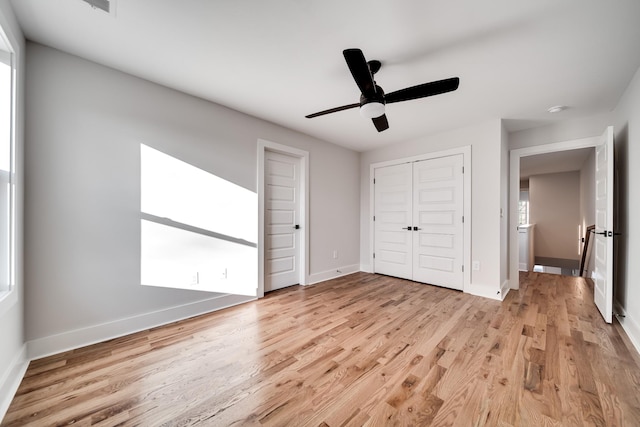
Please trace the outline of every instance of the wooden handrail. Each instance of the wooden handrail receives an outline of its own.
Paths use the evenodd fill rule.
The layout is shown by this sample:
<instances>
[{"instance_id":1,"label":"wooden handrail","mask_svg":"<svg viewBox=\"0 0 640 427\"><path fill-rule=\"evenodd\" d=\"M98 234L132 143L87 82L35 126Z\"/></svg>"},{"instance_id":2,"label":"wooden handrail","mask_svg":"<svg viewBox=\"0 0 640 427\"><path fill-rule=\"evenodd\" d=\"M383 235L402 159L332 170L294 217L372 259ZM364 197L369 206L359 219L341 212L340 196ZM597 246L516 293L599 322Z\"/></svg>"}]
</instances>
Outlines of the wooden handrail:
<instances>
[{"instance_id":1,"label":"wooden handrail","mask_svg":"<svg viewBox=\"0 0 640 427\"><path fill-rule=\"evenodd\" d=\"M591 233L595 230L595 225L591 225L586 228L585 233L584 242L581 261L580 268L580 276L582 277L585 265L586 255L588 250L590 237Z\"/></svg>"}]
</instances>

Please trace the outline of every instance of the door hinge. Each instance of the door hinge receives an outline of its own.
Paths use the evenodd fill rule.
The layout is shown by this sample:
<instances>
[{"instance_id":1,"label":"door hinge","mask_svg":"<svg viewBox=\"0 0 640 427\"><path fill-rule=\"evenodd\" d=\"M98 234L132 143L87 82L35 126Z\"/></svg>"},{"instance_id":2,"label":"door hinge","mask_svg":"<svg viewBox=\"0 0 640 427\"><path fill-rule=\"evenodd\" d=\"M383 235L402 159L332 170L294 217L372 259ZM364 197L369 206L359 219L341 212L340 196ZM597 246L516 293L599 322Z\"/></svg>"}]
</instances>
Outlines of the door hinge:
<instances>
[{"instance_id":1,"label":"door hinge","mask_svg":"<svg viewBox=\"0 0 640 427\"><path fill-rule=\"evenodd\" d=\"M464 216L462 216L462 223L464 223Z\"/></svg>"},{"instance_id":2,"label":"door hinge","mask_svg":"<svg viewBox=\"0 0 640 427\"><path fill-rule=\"evenodd\" d=\"M376 219L375 214L373 217L373 221L377 220Z\"/></svg>"},{"instance_id":3,"label":"door hinge","mask_svg":"<svg viewBox=\"0 0 640 427\"><path fill-rule=\"evenodd\" d=\"M461 268L462 272L464 272L464 265L462 265Z\"/></svg>"},{"instance_id":4,"label":"door hinge","mask_svg":"<svg viewBox=\"0 0 640 427\"><path fill-rule=\"evenodd\" d=\"M375 260L375 253L373 253L373 257Z\"/></svg>"},{"instance_id":5,"label":"door hinge","mask_svg":"<svg viewBox=\"0 0 640 427\"><path fill-rule=\"evenodd\" d=\"M375 177L373 180L373 184L376 184L376 180Z\"/></svg>"},{"instance_id":6,"label":"door hinge","mask_svg":"<svg viewBox=\"0 0 640 427\"><path fill-rule=\"evenodd\" d=\"M462 168L462 174L464 174L464 165Z\"/></svg>"}]
</instances>

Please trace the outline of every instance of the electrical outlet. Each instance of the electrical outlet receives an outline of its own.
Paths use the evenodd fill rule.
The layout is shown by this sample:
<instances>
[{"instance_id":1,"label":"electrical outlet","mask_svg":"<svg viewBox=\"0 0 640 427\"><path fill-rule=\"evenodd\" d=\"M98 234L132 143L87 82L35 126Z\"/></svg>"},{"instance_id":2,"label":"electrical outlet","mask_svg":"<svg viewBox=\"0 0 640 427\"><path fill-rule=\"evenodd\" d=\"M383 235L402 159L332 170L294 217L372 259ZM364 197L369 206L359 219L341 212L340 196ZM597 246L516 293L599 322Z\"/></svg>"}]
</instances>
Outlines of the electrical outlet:
<instances>
[{"instance_id":1,"label":"electrical outlet","mask_svg":"<svg viewBox=\"0 0 640 427\"><path fill-rule=\"evenodd\" d=\"M191 276L190 285L198 285L199 283L199 273L197 272Z\"/></svg>"},{"instance_id":2,"label":"electrical outlet","mask_svg":"<svg viewBox=\"0 0 640 427\"><path fill-rule=\"evenodd\" d=\"M475 271L479 271L480 269L480 262L478 261L473 261L472 264L472 269Z\"/></svg>"},{"instance_id":3,"label":"electrical outlet","mask_svg":"<svg viewBox=\"0 0 640 427\"><path fill-rule=\"evenodd\" d=\"M333 252L333 259L337 259L338 257L338 251L334 249Z\"/></svg>"}]
</instances>

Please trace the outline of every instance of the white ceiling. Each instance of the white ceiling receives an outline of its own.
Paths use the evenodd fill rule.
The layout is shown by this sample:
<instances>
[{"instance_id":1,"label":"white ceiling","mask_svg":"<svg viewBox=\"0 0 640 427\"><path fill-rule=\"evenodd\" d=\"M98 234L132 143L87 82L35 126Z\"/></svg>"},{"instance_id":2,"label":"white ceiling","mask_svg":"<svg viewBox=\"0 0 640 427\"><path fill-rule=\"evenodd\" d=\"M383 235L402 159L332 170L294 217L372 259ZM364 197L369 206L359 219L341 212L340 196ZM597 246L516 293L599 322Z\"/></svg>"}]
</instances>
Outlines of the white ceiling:
<instances>
[{"instance_id":1,"label":"white ceiling","mask_svg":"<svg viewBox=\"0 0 640 427\"><path fill-rule=\"evenodd\" d=\"M611 111L640 65L640 0L456 0L268 0L118 0L115 17L93 8L80 0L15 0L11 1L27 38L281 125L360 151L416 138L424 135L503 117L510 131L541 125L553 121ZM342 49L360 47L368 59L379 59L383 65L375 80L387 92L433 80L456 76L462 81L457 92L386 106L390 129L380 133L354 109L308 120L306 114L359 101L359 92L343 60ZM557 116L546 113L548 107L559 104L571 107Z\"/></svg>"},{"instance_id":2,"label":"white ceiling","mask_svg":"<svg viewBox=\"0 0 640 427\"><path fill-rule=\"evenodd\" d=\"M528 156L520 158L520 178L525 179L535 175L564 172L579 171L591 153L595 151L594 147L557 152Z\"/></svg>"}]
</instances>

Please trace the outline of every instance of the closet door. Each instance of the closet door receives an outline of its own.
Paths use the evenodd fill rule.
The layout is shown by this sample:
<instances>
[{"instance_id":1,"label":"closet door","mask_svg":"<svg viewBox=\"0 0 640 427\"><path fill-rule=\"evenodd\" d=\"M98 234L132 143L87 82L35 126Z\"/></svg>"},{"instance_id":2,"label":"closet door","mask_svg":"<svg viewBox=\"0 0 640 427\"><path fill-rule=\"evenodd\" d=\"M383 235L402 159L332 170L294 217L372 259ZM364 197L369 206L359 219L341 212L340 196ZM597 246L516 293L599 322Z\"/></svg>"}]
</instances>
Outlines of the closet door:
<instances>
[{"instance_id":1,"label":"closet door","mask_svg":"<svg viewBox=\"0 0 640 427\"><path fill-rule=\"evenodd\" d=\"M421 161L413 163L413 280L460 290L463 290L463 243L463 154Z\"/></svg>"},{"instance_id":2,"label":"closet door","mask_svg":"<svg viewBox=\"0 0 640 427\"><path fill-rule=\"evenodd\" d=\"M374 272L402 278L411 279L412 275L412 227L412 163L402 164L375 169L374 194Z\"/></svg>"}]
</instances>

